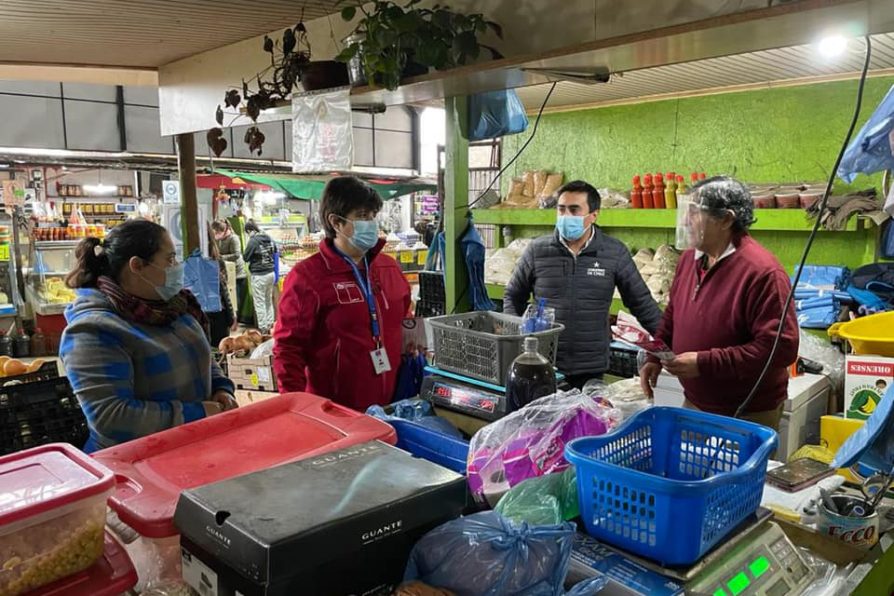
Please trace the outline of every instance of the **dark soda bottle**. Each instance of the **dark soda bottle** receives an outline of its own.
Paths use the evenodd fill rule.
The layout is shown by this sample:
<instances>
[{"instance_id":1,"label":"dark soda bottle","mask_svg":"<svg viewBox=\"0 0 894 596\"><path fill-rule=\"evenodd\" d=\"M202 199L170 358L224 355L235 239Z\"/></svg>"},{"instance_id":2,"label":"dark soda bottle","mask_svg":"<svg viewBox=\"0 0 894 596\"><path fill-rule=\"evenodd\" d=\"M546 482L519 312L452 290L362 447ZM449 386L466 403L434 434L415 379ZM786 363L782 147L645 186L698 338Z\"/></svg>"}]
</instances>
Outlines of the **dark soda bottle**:
<instances>
[{"instance_id":1,"label":"dark soda bottle","mask_svg":"<svg viewBox=\"0 0 894 596\"><path fill-rule=\"evenodd\" d=\"M550 362L538 352L538 339L534 337L525 337L524 346L525 351L514 360L510 368L506 388L507 405L512 412L539 398L556 393L556 380L554 368Z\"/></svg>"}]
</instances>

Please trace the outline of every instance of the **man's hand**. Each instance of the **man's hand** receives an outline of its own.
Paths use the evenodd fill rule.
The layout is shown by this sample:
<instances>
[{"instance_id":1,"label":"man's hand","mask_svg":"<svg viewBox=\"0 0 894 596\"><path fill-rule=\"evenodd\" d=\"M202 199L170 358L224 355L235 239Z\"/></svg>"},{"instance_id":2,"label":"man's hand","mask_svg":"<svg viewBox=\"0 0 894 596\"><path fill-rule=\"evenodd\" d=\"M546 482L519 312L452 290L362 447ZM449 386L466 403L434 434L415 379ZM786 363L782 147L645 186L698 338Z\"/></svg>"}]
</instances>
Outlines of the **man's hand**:
<instances>
[{"instance_id":1,"label":"man's hand","mask_svg":"<svg viewBox=\"0 0 894 596\"><path fill-rule=\"evenodd\" d=\"M698 365L698 354L695 352L687 352L676 356L673 360L663 362L664 368L670 373L681 379L689 379L696 378L700 376Z\"/></svg>"},{"instance_id":2,"label":"man's hand","mask_svg":"<svg viewBox=\"0 0 894 596\"><path fill-rule=\"evenodd\" d=\"M238 408L239 407L235 397L228 392L220 389L211 396L211 401L218 403L221 407L222 411L226 411Z\"/></svg>"},{"instance_id":3,"label":"man's hand","mask_svg":"<svg viewBox=\"0 0 894 596\"><path fill-rule=\"evenodd\" d=\"M204 410L206 418L217 414L222 413L223 409L219 403L214 401L204 401L202 403Z\"/></svg>"},{"instance_id":4,"label":"man's hand","mask_svg":"<svg viewBox=\"0 0 894 596\"><path fill-rule=\"evenodd\" d=\"M653 389L657 383L657 379L662 369L662 365L660 363L652 362L648 362L639 370L640 385L643 392L649 399L654 399L654 393Z\"/></svg>"}]
</instances>

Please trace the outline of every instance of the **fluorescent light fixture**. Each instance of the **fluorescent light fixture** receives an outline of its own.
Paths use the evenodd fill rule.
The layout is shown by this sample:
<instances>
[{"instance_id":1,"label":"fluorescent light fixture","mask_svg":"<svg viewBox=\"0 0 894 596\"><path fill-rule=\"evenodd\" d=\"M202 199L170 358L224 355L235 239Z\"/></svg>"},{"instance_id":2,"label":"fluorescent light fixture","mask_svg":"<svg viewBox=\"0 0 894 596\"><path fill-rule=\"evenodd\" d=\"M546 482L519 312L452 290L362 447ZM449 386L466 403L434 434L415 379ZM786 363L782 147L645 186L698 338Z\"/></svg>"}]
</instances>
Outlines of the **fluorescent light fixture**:
<instances>
[{"instance_id":1,"label":"fluorescent light fixture","mask_svg":"<svg viewBox=\"0 0 894 596\"><path fill-rule=\"evenodd\" d=\"M99 183L101 184L89 185L84 185L83 189L87 193L93 195L110 195L116 193L119 187L110 185L106 185Z\"/></svg>"},{"instance_id":2,"label":"fluorescent light fixture","mask_svg":"<svg viewBox=\"0 0 894 596\"><path fill-rule=\"evenodd\" d=\"M847 50L848 40L844 36L836 34L824 37L817 43L817 49L820 55L828 59L839 57Z\"/></svg>"}]
</instances>

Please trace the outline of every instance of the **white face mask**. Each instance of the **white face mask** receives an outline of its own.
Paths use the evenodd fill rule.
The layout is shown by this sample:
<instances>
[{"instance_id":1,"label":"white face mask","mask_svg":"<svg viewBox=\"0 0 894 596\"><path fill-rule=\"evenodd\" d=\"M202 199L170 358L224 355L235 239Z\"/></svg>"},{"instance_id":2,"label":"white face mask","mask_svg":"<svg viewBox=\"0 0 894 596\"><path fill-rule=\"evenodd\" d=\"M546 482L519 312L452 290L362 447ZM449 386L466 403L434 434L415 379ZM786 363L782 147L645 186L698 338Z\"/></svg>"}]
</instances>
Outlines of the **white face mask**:
<instances>
[{"instance_id":1,"label":"white face mask","mask_svg":"<svg viewBox=\"0 0 894 596\"><path fill-rule=\"evenodd\" d=\"M162 300L166 302L169 301L183 290L184 284L184 263L180 262L165 268L160 267L150 262L149 265L157 269L165 271L165 281L164 285L160 286L155 285L151 282L141 275L142 279L151 285Z\"/></svg>"}]
</instances>

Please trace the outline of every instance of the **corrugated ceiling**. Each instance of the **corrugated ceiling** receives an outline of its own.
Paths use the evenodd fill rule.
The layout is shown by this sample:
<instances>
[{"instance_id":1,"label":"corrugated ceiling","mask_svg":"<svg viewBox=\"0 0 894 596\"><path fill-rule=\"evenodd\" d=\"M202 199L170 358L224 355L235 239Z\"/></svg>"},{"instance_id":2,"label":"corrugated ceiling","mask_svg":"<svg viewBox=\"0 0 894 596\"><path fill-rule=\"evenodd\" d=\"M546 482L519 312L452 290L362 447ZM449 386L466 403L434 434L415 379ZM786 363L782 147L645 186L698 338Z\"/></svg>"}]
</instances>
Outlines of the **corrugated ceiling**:
<instances>
[{"instance_id":1,"label":"corrugated ceiling","mask_svg":"<svg viewBox=\"0 0 894 596\"><path fill-rule=\"evenodd\" d=\"M845 54L834 60L822 59L814 46L809 45L762 51L651 68L614 75L609 83L588 85L560 81L549 102L546 111L583 106L609 105L635 99L657 96L692 93L711 89L781 82L819 77L831 77L859 72L862 67L864 57L862 40L852 40ZM894 69L894 33L872 36L871 70ZM536 111L541 106L550 85L539 85L516 90L527 108Z\"/></svg>"},{"instance_id":2,"label":"corrugated ceiling","mask_svg":"<svg viewBox=\"0 0 894 596\"><path fill-rule=\"evenodd\" d=\"M337 0L131 0L0 0L0 62L12 62L143 67L157 67L175 60L293 25L303 16L305 21L335 13Z\"/></svg>"}]
</instances>

